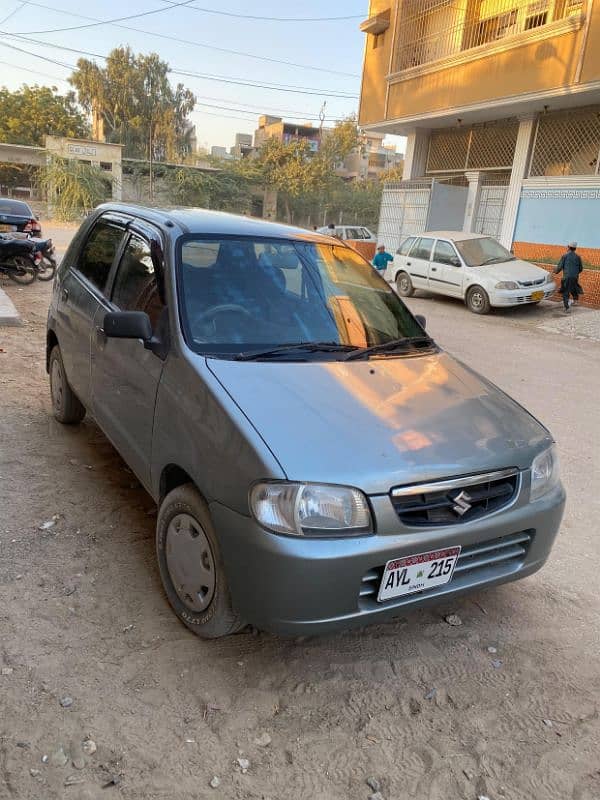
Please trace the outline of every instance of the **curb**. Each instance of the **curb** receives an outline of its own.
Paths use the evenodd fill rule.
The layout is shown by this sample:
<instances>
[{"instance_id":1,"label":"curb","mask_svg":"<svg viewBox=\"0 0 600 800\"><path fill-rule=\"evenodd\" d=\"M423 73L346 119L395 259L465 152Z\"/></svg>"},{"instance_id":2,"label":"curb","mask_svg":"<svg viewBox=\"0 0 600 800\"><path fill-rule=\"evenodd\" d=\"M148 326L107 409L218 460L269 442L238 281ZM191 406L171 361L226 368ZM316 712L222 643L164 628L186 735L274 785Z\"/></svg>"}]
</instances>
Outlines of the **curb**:
<instances>
[{"instance_id":1,"label":"curb","mask_svg":"<svg viewBox=\"0 0 600 800\"><path fill-rule=\"evenodd\" d=\"M6 293L0 288L0 327L5 327L20 326L24 324L14 305Z\"/></svg>"}]
</instances>

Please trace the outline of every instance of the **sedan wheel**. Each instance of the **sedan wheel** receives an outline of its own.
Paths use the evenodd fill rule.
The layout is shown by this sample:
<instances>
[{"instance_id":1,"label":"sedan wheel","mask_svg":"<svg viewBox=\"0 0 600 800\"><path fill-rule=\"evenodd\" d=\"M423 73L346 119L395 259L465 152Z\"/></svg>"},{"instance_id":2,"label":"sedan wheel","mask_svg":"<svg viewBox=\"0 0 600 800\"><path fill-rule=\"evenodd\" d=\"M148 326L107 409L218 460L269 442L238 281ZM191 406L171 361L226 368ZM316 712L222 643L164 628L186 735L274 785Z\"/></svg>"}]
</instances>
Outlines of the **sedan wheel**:
<instances>
[{"instance_id":1,"label":"sedan wheel","mask_svg":"<svg viewBox=\"0 0 600 800\"><path fill-rule=\"evenodd\" d=\"M194 612L201 613L207 609L213 598L216 584L214 559L208 538L199 523L190 514L178 514L169 522L166 539L166 557L168 570L175 590L180 600Z\"/></svg>"},{"instance_id":2,"label":"sedan wheel","mask_svg":"<svg viewBox=\"0 0 600 800\"><path fill-rule=\"evenodd\" d=\"M467 306L473 313L480 314L485 314L489 313L491 307L488 295L487 294L484 289L479 286L473 286L467 291L466 302Z\"/></svg>"},{"instance_id":3,"label":"sedan wheel","mask_svg":"<svg viewBox=\"0 0 600 800\"><path fill-rule=\"evenodd\" d=\"M396 279L396 284L397 292L400 296L405 297L411 297L414 293L414 288L411 280L409 275L405 272L400 272Z\"/></svg>"}]
</instances>

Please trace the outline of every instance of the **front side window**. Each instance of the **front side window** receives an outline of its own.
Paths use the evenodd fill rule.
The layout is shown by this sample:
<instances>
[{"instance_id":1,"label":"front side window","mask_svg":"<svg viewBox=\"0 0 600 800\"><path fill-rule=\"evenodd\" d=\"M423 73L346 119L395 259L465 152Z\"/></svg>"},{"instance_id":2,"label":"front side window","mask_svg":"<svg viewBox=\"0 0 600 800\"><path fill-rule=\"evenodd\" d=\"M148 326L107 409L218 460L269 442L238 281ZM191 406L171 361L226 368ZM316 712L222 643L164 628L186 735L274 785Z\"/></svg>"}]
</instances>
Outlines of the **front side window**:
<instances>
[{"instance_id":1,"label":"front side window","mask_svg":"<svg viewBox=\"0 0 600 800\"><path fill-rule=\"evenodd\" d=\"M436 243L433 260L437 263L453 266L460 266L457 263L459 260L453 246L449 242L441 241L441 240Z\"/></svg>"},{"instance_id":2,"label":"front side window","mask_svg":"<svg viewBox=\"0 0 600 800\"><path fill-rule=\"evenodd\" d=\"M112 294L112 301L121 310L132 310L143 311L148 314L154 328L163 305L160 297L149 243L138 234L132 233L125 248L117 271Z\"/></svg>"},{"instance_id":3,"label":"front side window","mask_svg":"<svg viewBox=\"0 0 600 800\"><path fill-rule=\"evenodd\" d=\"M490 237L482 237L478 238L468 239L456 242L456 246L466 264L471 267L476 267L516 260L514 256L494 239Z\"/></svg>"},{"instance_id":4,"label":"front side window","mask_svg":"<svg viewBox=\"0 0 600 800\"><path fill-rule=\"evenodd\" d=\"M272 240L260 238L205 238L185 237L179 242L178 285L184 331L189 345L198 352L217 357L232 357L248 350L306 343L316 343L361 348L406 338L423 336L423 331L397 295L359 254L344 246L291 240Z\"/></svg>"},{"instance_id":5,"label":"front side window","mask_svg":"<svg viewBox=\"0 0 600 800\"><path fill-rule=\"evenodd\" d=\"M124 232L122 228L110 222L100 220L93 228L83 248L76 266L77 270L82 274L95 286L101 291L105 288L110 270L121 242Z\"/></svg>"},{"instance_id":6,"label":"front side window","mask_svg":"<svg viewBox=\"0 0 600 800\"><path fill-rule=\"evenodd\" d=\"M415 237L409 237L403 241L401 245L397 252L400 255L407 256L411 248L415 241Z\"/></svg>"},{"instance_id":7,"label":"front side window","mask_svg":"<svg viewBox=\"0 0 600 800\"><path fill-rule=\"evenodd\" d=\"M430 238L420 238L415 245L411 252L411 257L425 260L429 260L430 258L434 240Z\"/></svg>"}]
</instances>

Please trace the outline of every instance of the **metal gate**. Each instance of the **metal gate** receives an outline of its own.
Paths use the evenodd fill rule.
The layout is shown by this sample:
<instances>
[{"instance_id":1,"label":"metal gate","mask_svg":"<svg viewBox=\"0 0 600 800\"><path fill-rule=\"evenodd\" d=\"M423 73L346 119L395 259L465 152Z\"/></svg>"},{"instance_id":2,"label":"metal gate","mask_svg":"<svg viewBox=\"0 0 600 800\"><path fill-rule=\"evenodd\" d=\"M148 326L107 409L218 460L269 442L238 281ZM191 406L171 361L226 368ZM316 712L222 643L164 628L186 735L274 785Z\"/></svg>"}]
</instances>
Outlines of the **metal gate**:
<instances>
[{"instance_id":1,"label":"metal gate","mask_svg":"<svg viewBox=\"0 0 600 800\"><path fill-rule=\"evenodd\" d=\"M480 190L479 200L474 223L474 232L487 235L495 238L499 238L501 231L510 175L490 175L485 178Z\"/></svg>"},{"instance_id":2,"label":"metal gate","mask_svg":"<svg viewBox=\"0 0 600 800\"><path fill-rule=\"evenodd\" d=\"M424 178L420 180L404 181L385 184L382 195L378 232L378 242L384 244L389 251L394 253L407 235L425 231L428 217L433 179Z\"/></svg>"}]
</instances>

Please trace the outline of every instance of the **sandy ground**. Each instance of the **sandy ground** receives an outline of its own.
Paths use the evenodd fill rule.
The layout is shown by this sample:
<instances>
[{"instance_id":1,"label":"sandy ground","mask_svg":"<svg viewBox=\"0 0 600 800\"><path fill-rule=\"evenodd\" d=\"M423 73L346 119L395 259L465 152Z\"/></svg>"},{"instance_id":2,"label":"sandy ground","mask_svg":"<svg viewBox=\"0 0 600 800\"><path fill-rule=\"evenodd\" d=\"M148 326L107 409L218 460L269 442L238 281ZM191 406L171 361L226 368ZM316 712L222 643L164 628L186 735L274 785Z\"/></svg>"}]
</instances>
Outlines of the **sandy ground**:
<instances>
[{"instance_id":1,"label":"sandy ground","mask_svg":"<svg viewBox=\"0 0 600 800\"><path fill-rule=\"evenodd\" d=\"M366 780L375 777L384 800L475 800L482 795L494 800L598 800L600 796L599 554L598 519L600 344L590 335L577 339L574 327L565 329L557 308L524 309L480 319L455 302L415 298L411 307L427 315L430 331L445 346L513 394L551 427L559 442L569 502L561 536L545 569L531 578L357 632L293 641L249 632L215 642L201 642L176 621L163 597L154 561L154 505L90 418L78 428L62 428L51 416L44 362L45 318L51 287L38 283L26 288L4 285L27 323L23 328L0 329L0 799L38 800L108 798L188 800L211 797L274 800L365 800L375 793ZM460 615L462 626L452 628L443 619L450 612ZM215 775L221 783L215 790L208 785ZM238 758L251 762L242 773Z\"/></svg>"}]
</instances>

